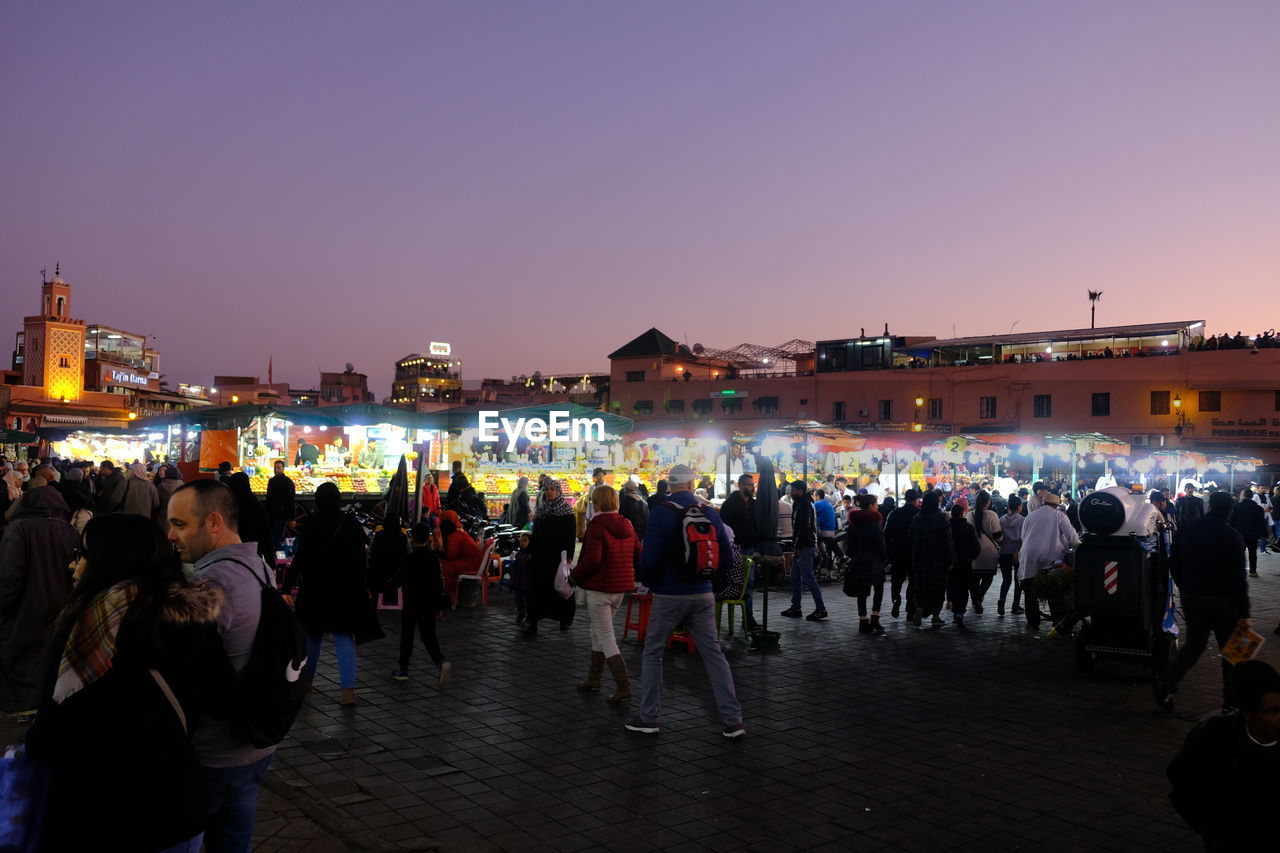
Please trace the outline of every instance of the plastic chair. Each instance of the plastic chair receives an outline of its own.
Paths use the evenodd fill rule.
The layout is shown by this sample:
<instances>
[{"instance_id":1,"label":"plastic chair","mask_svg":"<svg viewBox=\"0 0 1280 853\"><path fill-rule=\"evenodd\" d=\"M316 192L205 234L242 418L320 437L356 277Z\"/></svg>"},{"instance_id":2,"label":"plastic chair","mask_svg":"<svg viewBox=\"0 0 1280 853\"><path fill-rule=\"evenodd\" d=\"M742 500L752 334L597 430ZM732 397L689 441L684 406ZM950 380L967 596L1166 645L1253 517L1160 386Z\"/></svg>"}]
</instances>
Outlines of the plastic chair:
<instances>
[{"instance_id":1,"label":"plastic chair","mask_svg":"<svg viewBox=\"0 0 1280 853\"><path fill-rule=\"evenodd\" d=\"M666 649L671 649L674 644L679 643L684 645L686 650L690 654L697 654L697 648L696 643L690 633L684 630L677 629L667 638L666 645Z\"/></svg>"},{"instance_id":2,"label":"plastic chair","mask_svg":"<svg viewBox=\"0 0 1280 853\"><path fill-rule=\"evenodd\" d=\"M650 593L632 593L628 596L627 611L625 617L623 639L625 640L628 630L636 630L638 642L643 643L646 635L648 622L654 596ZM633 621L633 610L636 616Z\"/></svg>"},{"instance_id":3,"label":"plastic chair","mask_svg":"<svg viewBox=\"0 0 1280 853\"><path fill-rule=\"evenodd\" d=\"M492 555L496 546L496 540L491 538L486 541L482 556L474 572L467 574L462 574L457 577L457 586L459 594L454 596L453 607L456 610L460 596L460 589L463 581L473 581L479 583L482 606L488 607L489 567Z\"/></svg>"},{"instance_id":4,"label":"plastic chair","mask_svg":"<svg viewBox=\"0 0 1280 853\"><path fill-rule=\"evenodd\" d=\"M723 608L728 605L729 636L733 637L735 630L735 607L740 608L743 614L742 621L745 637L747 633L746 629L749 621L749 614L746 608L746 595L753 578L755 563L753 557L748 556L743 558L746 570L743 586L736 598L716 602L716 622L717 634L720 633Z\"/></svg>"}]
</instances>

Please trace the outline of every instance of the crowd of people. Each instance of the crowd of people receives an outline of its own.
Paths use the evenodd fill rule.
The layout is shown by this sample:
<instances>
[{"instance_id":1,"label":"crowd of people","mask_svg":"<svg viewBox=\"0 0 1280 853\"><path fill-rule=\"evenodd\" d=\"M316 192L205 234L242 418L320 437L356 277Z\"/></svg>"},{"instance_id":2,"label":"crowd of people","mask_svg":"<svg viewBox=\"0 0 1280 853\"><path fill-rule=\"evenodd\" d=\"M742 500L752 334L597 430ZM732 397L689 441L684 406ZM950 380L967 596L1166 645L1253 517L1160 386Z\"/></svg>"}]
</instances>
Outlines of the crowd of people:
<instances>
[{"instance_id":1,"label":"crowd of people","mask_svg":"<svg viewBox=\"0 0 1280 853\"><path fill-rule=\"evenodd\" d=\"M278 586L305 634L305 658L295 675L311 699L323 638L333 638L342 708L358 706L357 645L383 635L374 604L378 596L400 598L401 634L393 680L409 681L412 650L420 638L444 687L453 674L436 634L437 614L457 601L461 576L477 573L483 550L468 521L484 509L458 464L444 497L429 486L422 521L407 526L390 514L371 533L345 506L333 483L316 490L314 511L299 520L292 483L278 467L261 502L242 472L184 483L175 465L6 463L0 507L7 525L0 543L0 661L5 709L32 724L25 744L29 757L47 770L53 798L42 849L72 849L120 837L139 850L248 850L259 785L276 749L237 725L236 686L252 659L257 629ZM590 657L578 691L600 693L607 670L613 685L605 701L619 707L637 698L613 626L626 593L652 594L636 705L624 728L643 734L659 733L666 638L679 629L697 644L726 738L747 731L715 620L717 580L739 567L748 631L758 631L752 590L774 581L760 555L790 553L790 602L781 617L828 620L818 566L827 566L856 601L859 634L883 634L885 614L920 628L950 624L967 631L966 614L983 612L994 589L997 614L1021 616L1036 631L1044 618L1034 580L1068 560L1082 533L1077 502L1043 481L1005 493L982 480L905 490L900 498L831 476L818 483L779 478L763 463L760 478L744 474L717 510L707 496L712 484L685 465L674 466L652 496L634 479L613 487L599 468L587 493L572 505L554 478L518 482L501 520L523 532L509 568L521 633L532 641L544 621L569 631L581 607L590 625ZM1190 487L1171 501L1158 489L1148 499L1175 532L1171 563L1187 624L1186 642L1155 686L1156 700L1165 708L1214 633L1220 646L1249 616L1247 575L1257 575L1257 555L1280 543L1280 510L1264 487L1201 497ZM1237 672L1223 664L1223 707L1249 730L1265 734L1270 694L1236 690ZM118 784L103 792L91 768L125 766ZM1206 761L1201 744L1220 735L1202 732L1189 741L1184 762ZM93 821L67 819L66 808L91 800ZM292 538L292 557L277 576L277 553ZM806 588L814 606L804 614Z\"/></svg>"}]
</instances>

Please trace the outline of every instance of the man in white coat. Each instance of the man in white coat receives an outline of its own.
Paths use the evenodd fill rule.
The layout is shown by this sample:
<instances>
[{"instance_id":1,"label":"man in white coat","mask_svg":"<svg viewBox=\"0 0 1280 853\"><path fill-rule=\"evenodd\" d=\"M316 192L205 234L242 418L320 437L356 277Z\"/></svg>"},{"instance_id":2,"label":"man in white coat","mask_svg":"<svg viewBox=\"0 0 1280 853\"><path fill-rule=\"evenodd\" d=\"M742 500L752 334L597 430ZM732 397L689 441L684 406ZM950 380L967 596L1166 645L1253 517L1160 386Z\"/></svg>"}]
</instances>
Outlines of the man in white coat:
<instances>
[{"instance_id":1,"label":"man in white coat","mask_svg":"<svg viewBox=\"0 0 1280 853\"><path fill-rule=\"evenodd\" d=\"M1035 577L1054 563L1062 559L1066 551L1079 543L1079 535L1072 526L1065 512L1060 510L1061 498L1056 494L1047 490L1040 493L1041 505L1029 513L1022 527L1022 543L1020 553L1020 574L1023 592L1026 599L1026 612L1028 627L1033 630L1038 630L1040 621L1039 603L1031 586Z\"/></svg>"}]
</instances>

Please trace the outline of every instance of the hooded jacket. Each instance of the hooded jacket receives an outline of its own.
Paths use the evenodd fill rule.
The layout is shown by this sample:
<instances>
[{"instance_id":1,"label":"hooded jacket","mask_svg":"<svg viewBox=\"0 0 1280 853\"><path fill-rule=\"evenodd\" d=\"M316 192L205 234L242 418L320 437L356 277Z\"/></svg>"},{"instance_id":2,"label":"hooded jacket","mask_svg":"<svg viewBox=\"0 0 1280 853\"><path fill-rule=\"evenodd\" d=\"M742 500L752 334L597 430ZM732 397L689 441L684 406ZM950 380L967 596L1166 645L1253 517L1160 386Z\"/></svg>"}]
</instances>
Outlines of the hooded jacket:
<instances>
[{"instance_id":1,"label":"hooded jacket","mask_svg":"<svg viewBox=\"0 0 1280 853\"><path fill-rule=\"evenodd\" d=\"M1236 610L1237 618L1248 618L1250 611L1244 540L1239 532L1228 524L1224 516L1217 513L1210 513L1202 518L1187 522L1181 526L1174 540L1170 568L1174 580L1183 595L1224 597L1230 598Z\"/></svg>"},{"instance_id":2,"label":"hooded jacket","mask_svg":"<svg viewBox=\"0 0 1280 853\"><path fill-rule=\"evenodd\" d=\"M206 824L195 752L178 716L148 670L157 669L175 695L190 728L206 713L224 713L219 701L234 690L234 675L215 626L224 601L220 591L208 584L171 587L153 622L144 625L125 616L120 623L110 669L57 704L52 700L53 680L47 678L37 718L26 738L30 756L51 769L48 809L41 841L41 850L156 850L170 847L201 832ZM59 648L50 650L49 667L56 673L71 625L61 626Z\"/></svg>"},{"instance_id":3,"label":"hooded jacket","mask_svg":"<svg viewBox=\"0 0 1280 853\"><path fill-rule=\"evenodd\" d=\"M847 550L850 561L850 570L859 581L873 585L883 584L888 556L886 541L882 526L882 517L878 511L857 509L849 512L846 536Z\"/></svg>"},{"instance_id":4,"label":"hooded jacket","mask_svg":"<svg viewBox=\"0 0 1280 853\"><path fill-rule=\"evenodd\" d=\"M816 515L812 499L807 494L803 494L799 497L792 497L792 525L794 548L799 549L809 547L816 547L817 531Z\"/></svg>"},{"instance_id":5,"label":"hooded jacket","mask_svg":"<svg viewBox=\"0 0 1280 853\"><path fill-rule=\"evenodd\" d=\"M641 555L641 545L632 523L618 512L597 512L588 523L580 556L571 576L573 581L585 589L608 593L624 593L635 589L635 569Z\"/></svg>"}]
</instances>

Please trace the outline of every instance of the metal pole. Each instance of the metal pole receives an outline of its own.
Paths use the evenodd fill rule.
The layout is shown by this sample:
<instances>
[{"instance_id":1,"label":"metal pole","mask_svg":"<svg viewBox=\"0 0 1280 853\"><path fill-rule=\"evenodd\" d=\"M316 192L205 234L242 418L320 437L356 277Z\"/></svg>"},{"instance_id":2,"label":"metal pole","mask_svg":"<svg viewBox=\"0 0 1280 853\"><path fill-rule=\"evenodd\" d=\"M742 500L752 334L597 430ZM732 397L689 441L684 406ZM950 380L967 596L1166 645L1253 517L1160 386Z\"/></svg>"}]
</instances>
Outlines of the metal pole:
<instances>
[{"instance_id":1,"label":"metal pole","mask_svg":"<svg viewBox=\"0 0 1280 853\"><path fill-rule=\"evenodd\" d=\"M1233 498L1236 496L1235 484L1235 478L1234 463L1233 461L1229 463L1230 487Z\"/></svg>"},{"instance_id":2,"label":"metal pole","mask_svg":"<svg viewBox=\"0 0 1280 853\"><path fill-rule=\"evenodd\" d=\"M1071 470L1072 474L1071 479L1071 496L1073 500L1077 492L1078 461L1077 454L1073 450L1071 462Z\"/></svg>"}]
</instances>

